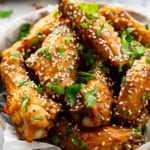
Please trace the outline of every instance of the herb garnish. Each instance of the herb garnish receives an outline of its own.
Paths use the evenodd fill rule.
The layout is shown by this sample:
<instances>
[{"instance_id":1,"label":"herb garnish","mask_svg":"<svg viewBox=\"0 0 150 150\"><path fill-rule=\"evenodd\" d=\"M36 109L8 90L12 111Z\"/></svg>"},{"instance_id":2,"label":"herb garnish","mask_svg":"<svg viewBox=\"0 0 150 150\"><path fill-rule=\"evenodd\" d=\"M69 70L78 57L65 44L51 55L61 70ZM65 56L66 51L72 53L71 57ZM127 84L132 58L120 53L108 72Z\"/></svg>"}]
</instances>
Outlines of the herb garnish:
<instances>
[{"instance_id":1,"label":"herb garnish","mask_svg":"<svg viewBox=\"0 0 150 150\"><path fill-rule=\"evenodd\" d=\"M43 117L41 115L37 115L33 117L35 120L43 120Z\"/></svg>"},{"instance_id":2,"label":"herb garnish","mask_svg":"<svg viewBox=\"0 0 150 150\"><path fill-rule=\"evenodd\" d=\"M65 56L64 53L64 47L60 45L57 47L59 53L62 58Z\"/></svg>"},{"instance_id":3,"label":"herb garnish","mask_svg":"<svg viewBox=\"0 0 150 150\"><path fill-rule=\"evenodd\" d=\"M150 64L150 57L146 57L145 60L146 63L149 64Z\"/></svg>"},{"instance_id":4,"label":"herb garnish","mask_svg":"<svg viewBox=\"0 0 150 150\"><path fill-rule=\"evenodd\" d=\"M148 24L146 24L145 27L147 30L150 30L150 25Z\"/></svg>"},{"instance_id":5,"label":"herb garnish","mask_svg":"<svg viewBox=\"0 0 150 150\"><path fill-rule=\"evenodd\" d=\"M122 79L121 85L124 86L125 86L126 82L126 76L123 76Z\"/></svg>"},{"instance_id":6,"label":"herb garnish","mask_svg":"<svg viewBox=\"0 0 150 150\"><path fill-rule=\"evenodd\" d=\"M61 141L61 139L59 135L58 134L54 134L51 136L51 140L54 145L58 145Z\"/></svg>"},{"instance_id":7,"label":"herb garnish","mask_svg":"<svg viewBox=\"0 0 150 150\"><path fill-rule=\"evenodd\" d=\"M87 107L92 107L96 105L97 103L96 97L93 95L97 93L98 89L97 88L93 88L93 89L87 92L86 93L84 97L85 103Z\"/></svg>"},{"instance_id":8,"label":"herb garnish","mask_svg":"<svg viewBox=\"0 0 150 150\"><path fill-rule=\"evenodd\" d=\"M84 72L80 71L79 73L78 71L77 77L77 81L81 83L84 83L88 82L88 81L96 78L96 75L93 73L88 72Z\"/></svg>"},{"instance_id":9,"label":"herb garnish","mask_svg":"<svg viewBox=\"0 0 150 150\"><path fill-rule=\"evenodd\" d=\"M82 2L82 4L81 2L79 6L81 10L85 12L85 13L89 20L90 19L97 19L99 16L99 5L96 3L87 3L89 4L85 3Z\"/></svg>"},{"instance_id":10,"label":"herb garnish","mask_svg":"<svg viewBox=\"0 0 150 150\"><path fill-rule=\"evenodd\" d=\"M81 23L81 26L83 29L87 29L89 26L89 24L85 22Z\"/></svg>"},{"instance_id":11,"label":"herb garnish","mask_svg":"<svg viewBox=\"0 0 150 150\"><path fill-rule=\"evenodd\" d=\"M73 137L72 140L71 140L73 144L77 147L82 150L86 150L87 148L87 144L84 142L80 141L77 135Z\"/></svg>"},{"instance_id":12,"label":"herb garnish","mask_svg":"<svg viewBox=\"0 0 150 150\"><path fill-rule=\"evenodd\" d=\"M17 50L16 50L14 51L13 51L12 55L13 59L17 60L19 58L20 54L21 53Z\"/></svg>"},{"instance_id":13,"label":"herb garnish","mask_svg":"<svg viewBox=\"0 0 150 150\"><path fill-rule=\"evenodd\" d=\"M138 127L133 130L133 132L137 135L141 135L142 133L142 127L140 123L138 126Z\"/></svg>"},{"instance_id":14,"label":"herb garnish","mask_svg":"<svg viewBox=\"0 0 150 150\"><path fill-rule=\"evenodd\" d=\"M37 87L37 92L41 94L42 92L43 94L43 89L41 85L39 84Z\"/></svg>"},{"instance_id":15,"label":"herb garnish","mask_svg":"<svg viewBox=\"0 0 150 150\"><path fill-rule=\"evenodd\" d=\"M69 98L70 106L73 106L75 104L76 100L76 96L79 91L80 91L81 87L81 85L79 84L75 84L70 86L66 89L65 93L68 98Z\"/></svg>"},{"instance_id":16,"label":"herb garnish","mask_svg":"<svg viewBox=\"0 0 150 150\"><path fill-rule=\"evenodd\" d=\"M50 82L48 82L46 86L51 90L56 92L56 93L60 95L65 93L65 88L55 84L56 83Z\"/></svg>"},{"instance_id":17,"label":"herb garnish","mask_svg":"<svg viewBox=\"0 0 150 150\"><path fill-rule=\"evenodd\" d=\"M1 10L0 13L0 18L7 18L11 16L13 12L12 10L8 10L8 11Z\"/></svg>"},{"instance_id":18,"label":"herb garnish","mask_svg":"<svg viewBox=\"0 0 150 150\"><path fill-rule=\"evenodd\" d=\"M29 98L30 97L26 94L25 93L22 97L22 107L26 112L27 110L27 105Z\"/></svg>"},{"instance_id":19,"label":"herb garnish","mask_svg":"<svg viewBox=\"0 0 150 150\"><path fill-rule=\"evenodd\" d=\"M64 37L64 41L67 43L69 43L73 41L73 35L69 35L69 36Z\"/></svg>"},{"instance_id":20,"label":"herb garnish","mask_svg":"<svg viewBox=\"0 0 150 150\"><path fill-rule=\"evenodd\" d=\"M19 40L25 38L29 32L31 25L28 23L26 23L22 25L20 29L19 36L18 40L19 38Z\"/></svg>"},{"instance_id":21,"label":"herb garnish","mask_svg":"<svg viewBox=\"0 0 150 150\"><path fill-rule=\"evenodd\" d=\"M100 37L101 33L104 29L105 27L103 23L100 28L97 30L96 35L98 37Z\"/></svg>"}]
</instances>

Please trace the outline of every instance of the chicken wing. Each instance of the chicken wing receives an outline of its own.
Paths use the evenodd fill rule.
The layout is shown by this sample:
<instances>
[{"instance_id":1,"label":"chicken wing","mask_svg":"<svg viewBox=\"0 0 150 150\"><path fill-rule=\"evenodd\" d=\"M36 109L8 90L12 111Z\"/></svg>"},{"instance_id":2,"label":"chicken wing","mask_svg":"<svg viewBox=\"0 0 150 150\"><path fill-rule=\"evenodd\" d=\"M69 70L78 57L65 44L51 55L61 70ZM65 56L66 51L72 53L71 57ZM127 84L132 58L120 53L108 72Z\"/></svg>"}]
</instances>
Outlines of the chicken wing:
<instances>
[{"instance_id":1,"label":"chicken wing","mask_svg":"<svg viewBox=\"0 0 150 150\"><path fill-rule=\"evenodd\" d=\"M95 75L95 77L87 82L81 89L77 95L76 102L70 109L71 113L72 111L73 118L82 124L83 126L88 127L97 127L102 125L109 124L111 119L111 113L113 98L112 94L107 84L105 76L101 69L97 66L93 71L93 72Z\"/></svg>"},{"instance_id":2,"label":"chicken wing","mask_svg":"<svg viewBox=\"0 0 150 150\"><path fill-rule=\"evenodd\" d=\"M99 13L95 12L91 14L86 14L89 12L87 11L92 12L89 7L89 10L84 11L84 5L88 5L89 4L79 3L79 0L74 1L68 0L61 0L60 6L60 10L64 16L70 19L72 23L73 23L84 38L91 42L91 43L97 52L98 53L107 61L111 63L111 64L115 66L119 66L121 64L126 64L128 61L128 57L124 55L122 50L121 48L121 44L116 32L115 33L113 27L106 22L104 17L102 16L97 16L97 14ZM82 6L83 4L83 8Z\"/></svg>"},{"instance_id":3,"label":"chicken wing","mask_svg":"<svg viewBox=\"0 0 150 150\"><path fill-rule=\"evenodd\" d=\"M57 114L60 110L60 105L47 98L45 95L40 95L37 91L37 87L34 82L30 80L26 71L24 67L23 61L23 57L21 52L13 47L10 48L2 52L2 60L0 66L0 71L2 78L2 80L6 86L7 98L6 106L4 108L4 112L8 114L13 122L14 122L19 137L28 141L32 141L34 139L39 139L47 136L47 133L50 128L53 127L53 122Z\"/></svg>"},{"instance_id":4,"label":"chicken wing","mask_svg":"<svg viewBox=\"0 0 150 150\"><path fill-rule=\"evenodd\" d=\"M130 69L127 71L126 78L123 79L121 90L118 99L115 113L119 118L123 119L123 120L133 124L134 122L138 122L139 117L143 116L145 118L146 114L145 115L142 113L146 113L145 110L144 111L145 108L148 104L148 97L150 90L150 64L149 60L150 56L150 51L148 50L145 52L148 53L139 60L135 60L135 61Z\"/></svg>"},{"instance_id":5,"label":"chicken wing","mask_svg":"<svg viewBox=\"0 0 150 150\"><path fill-rule=\"evenodd\" d=\"M112 6L107 6L105 7L100 9L100 14L104 16L106 19L107 20L111 21L112 24L116 30L128 29L126 28L131 27L135 29L132 33L135 38L136 39L142 43L143 45L148 46L150 45L150 31L146 29L144 25L135 19L128 13L124 10L120 8L110 7Z\"/></svg>"},{"instance_id":6,"label":"chicken wing","mask_svg":"<svg viewBox=\"0 0 150 150\"><path fill-rule=\"evenodd\" d=\"M68 22L65 22L64 24L54 29L52 33L48 35L48 36L43 43L41 48L36 51L36 53L32 54L28 60L26 62L27 66L34 70L38 76L41 83L44 87L47 94L53 96L51 97L55 99L56 96L60 94L64 94L65 88L71 85L75 82L76 68L75 64L76 65L78 57L77 56L77 52L79 44L77 41L77 36L74 31L72 31L69 27Z\"/></svg>"},{"instance_id":7,"label":"chicken wing","mask_svg":"<svg viewBox=\"0 0 150 150\"><path fill-rule=\"evenodd\" d=\"M55 131L56 131L55 136L58 135L60 142L61 147L65 149L66 150L115 150L113 149L121 150L125 149L132 150L130 149L134 150L138 147L138 143L142 144L144 140L143 136L136 133L135 130L124 128L117 126L105 126L101 128L97 128L93 130L87 130L80 128L77 124L75 125L66 121L63 120L62 122L62 120L58 122Z\"/></svg>"}]
</instances>

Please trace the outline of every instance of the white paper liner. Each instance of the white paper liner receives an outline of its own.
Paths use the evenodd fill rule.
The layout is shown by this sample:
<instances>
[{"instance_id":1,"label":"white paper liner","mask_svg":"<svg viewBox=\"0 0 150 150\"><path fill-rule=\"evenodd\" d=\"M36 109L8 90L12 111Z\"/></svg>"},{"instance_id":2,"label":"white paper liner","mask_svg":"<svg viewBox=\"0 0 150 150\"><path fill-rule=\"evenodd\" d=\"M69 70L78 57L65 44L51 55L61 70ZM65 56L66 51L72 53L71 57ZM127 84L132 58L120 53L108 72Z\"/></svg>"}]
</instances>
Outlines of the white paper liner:
<instances>
[{"instance_id":1,"label":"white paper liner","mask_svg":"<svg viewBox=\"0 0 150 150\"><path fill-rule=\"evenodd\" d=\"M11 125L7 123L4 120L6 119L2 119L1 114L0 116L0 150L2 149L3 150L34 150L38 149L43 150L61 150L61 149L48 143L36 142L29 143L25 141L22 141L17 138L15 128ZM19 30L22 24L27 23L33 24L34 23L44 14L42 13L47 13L51 11L51 10L55 8L54 6L49 6L45 8L44 8L29 14L20 18L17 18L8 24L4 31L0 32L0 51L3 50L11 45L11 44L18 36ZM130 12L134 14L131 15L135 15L136 19L139 19L140 21L146 23L144 22L150 23L150 18L146 15L149 14L148 11L141 9L137 8L135 12L135 9L131 9L127 7L125 7L121 5L116 5L119 6L120 6L128 10L130 10ZM138 150L150 150L150 142L147 142L147 143L141 146ZM150 122L149 120L148 126L148 128L149 126L147 135L150 135ZM137 13L141 13L139 14L137 16ZM1 145L3 143L2 147L1 149ZM134 10L133 12L131 11ZM3 139L2 137L3 135Z\"/></svg>"}]
</instances>

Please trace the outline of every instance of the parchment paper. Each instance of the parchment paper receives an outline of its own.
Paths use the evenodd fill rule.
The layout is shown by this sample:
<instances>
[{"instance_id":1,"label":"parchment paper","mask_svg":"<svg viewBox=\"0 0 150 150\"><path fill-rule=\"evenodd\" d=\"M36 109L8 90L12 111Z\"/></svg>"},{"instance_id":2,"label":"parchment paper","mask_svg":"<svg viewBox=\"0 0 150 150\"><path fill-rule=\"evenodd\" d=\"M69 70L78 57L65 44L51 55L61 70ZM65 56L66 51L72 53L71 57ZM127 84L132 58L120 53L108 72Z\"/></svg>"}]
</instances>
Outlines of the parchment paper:
<instances>
[{"instance_id":1,"label":"parchment paper","mask_svg":"<svg viewBox=\"0 0 150 150\"><path fill-rule=\"evenodd\" d=\"M38 149L45 150L59 150L61 149L57 147L50 144L39 142L35 142L29 143L25 141L22 141L17 138L15 130L8 117L7 118L4 114L0 114L0 150L34 150ZM20 18L17 18L8 24L4 31L0 32L0 50L3 50L11 45L11 44L18 36L19 30L21 25L25 23L29 23L32 24L36 22L43 14L47 14L49 12L53 9L54 9L54 6L49 6L47 7L29 14ZM142 22L146 23L150 23L150 19L148 16L149 12L141 9L137 9L133 11L132 10L132 9L125 7L125 9L129 10L129 11L134 17ZM147 142L147 143L141 146L138 150L150 150L150 142ZM0 85L0 93L1 91L0 98L0 104L3 105L4 103L2 87L1 82ZM150 120L147 125L148 127L146 134L145 133L146 138L150 137ZM120 6L124 8L123 6L119 5Z\"/></svg>"}]
</instances>

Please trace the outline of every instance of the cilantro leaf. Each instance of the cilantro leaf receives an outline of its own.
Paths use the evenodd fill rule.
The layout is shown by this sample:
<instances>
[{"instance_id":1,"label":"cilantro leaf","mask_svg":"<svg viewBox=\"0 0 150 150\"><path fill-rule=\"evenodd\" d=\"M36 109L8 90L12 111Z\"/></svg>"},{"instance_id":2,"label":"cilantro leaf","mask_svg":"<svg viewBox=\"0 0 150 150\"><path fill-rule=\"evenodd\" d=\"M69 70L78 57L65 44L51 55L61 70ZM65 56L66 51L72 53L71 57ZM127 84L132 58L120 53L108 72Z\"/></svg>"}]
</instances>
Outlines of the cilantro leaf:
<instances>
[{"instance_id":1,"label":"cilantro leaf","mask_svg":"<svg viewBox=\"0 0 150 150\"><path fill-rule=\"evenodd\" d=\"M90 50L86 53L84 53L84 56L83 56L87 67L91 67L95 62L95 56L92 50Z\"/></svg>"},{"instance_id":2,"label":"cilantro leaf","mask_svg":"<svg viewBox=\"0 0 150 150\"><path fill-rule=\"evenodd\" d=\"M54 83L50 82L48 82L46 86L53 91L54 91L58 94L60 95L65 93L65 91L64 87L58 86L60 85L55 85Z\"/></svg>"},{"instance_id":3,"label":"cilantro leaf","mask_svg":"<svg viewBox=\"0 0 150 150\"><path fill-rule=\"evenodd\" d=\"M103 72L108 73L110 72L110 68L107 66L101 63L96 67L100 68Z\"/></svg>"},{"instance_id":4,"label":"cilantro leaf","mask_svg":"<svg viewBox=\"0 0 150 150\"><path fill-rule=\"evenodd\" d=\"M122 79L122 83L121 81L122 86L125 86L126 82L126 76L123 76Z\"/></svg>"},{"instance_id":5,"label":"cilantro leaf","mask_svg":"<svg viewBox=\"0 0 150 150\"><path fill-rule=\"evenodd\" d=\"M96 105L97 103L96 96L95 98L94 94L97 93L98 89L97 88L93 88L92 90L87 92L84 97L85 103L87 107L92 107Z\"/></svg>"},{"instance_id":6,"label":"cilantro leaf","mask_svg":"<svg viewBox=\"0 0 150 150\"><path fill-rule=\"evenodd\" d=\"M149 100L150 98L150 92L147 92L142 98L143 101Z\"/></svg>"},{"instance_id":7,"label":"cilantro leaf","mask_svg":"<svg viewBox=\"0 0 150 150\"><path fill-rule=\"evenodd\" d=\"M142 127L140 123L137 128L133 129L133 132L137 135L141 135L142 133Z\"/></svg>"},{"instance_id":8,"label":"cilantro leaf","mask_svg":"<svg viewBox=\"0 0 150 150\"><path fill-rule=\"evenodd\" d=\"M67 43L69 43L73 41L73 35L69 35L69 36L64 37L64 41Z\"/></svg>"},{"instance_id":9,"label":"cilantro leaf","mask_svg":"<svg viewBox=\"0 0 150 150\"><path fill-rule=\"evenodd\" d=\"M70 106L73 106L75 104L76 100L76 96L79 91L80 91L81 87L81 85L79 84L75 84L70 86L66 89L65 93L68 98L69 98Z\"/></svg>"},{"instance_id":10,"label":"cilantro leaf","mask_svg":"<svg viewBox=\"0 0 150 150\"><path fill-rule=\"evenodd\" d=\"M77 135L73 137L71 141L73 145L74 145L80 149L82 150L86 150L87 148L87 144L84 142L80 141Z\"/></svg>"},{"instance_id":11,"label":"cilantro leaf","mask_svg":"<svg viewBox=\"0 0 150 150\"><path fill-rule=\"evenodd\" d=\"M100 37L101 33L104 29L105 27L103 23L100 28L97 30L96 35L98 37Z\"/></svg>"},{"instance_id":12,"label":"cilantro leaf","mask_svg":"<svg viewBox=\"0 0 150 150\"><path fill-rule=\"evenodd\" d=\"M27 110L27 105L29 98L30 97L26 94L25 93L22 97L22 107L26 112Z\"/></svg>"},{"instance_id":13,"label":"cilantro leaf","mask_svg":"<svg viewBox=\"0 0 150 150\"><path fill-rule=\"evenodd\" d=\"M64 47L60 45L57 47L59 53L62 58L65 56L64 53Z\"/></svg>"},{"instance_id":14,"label":"cilantro leaf","mask_svg":"<svg viewBox=\"0 0 150 150\"><path fill-rule=\"evenodd\" d=\"M13 12L12 10L4 11L5 10L0 10L0 18L7 18L11 16Z\"/></svg>"},{"instance_id":15,"label":"cilantro leaf","mask_svg":"<svg viewBox=\"0 0 150 150\"><path fill-rule=\"evenodd\" d=\"M81 23L81 26L83 29L87 29L89 26L89 24L85 22Z\"/></svg>"},{"instance_id":16,"label":"cilantro leaf","mask_svg":"<svg viewBox=\"0 0 150 150\"><path fill-rule=\"evenodd\" d=\"M17 60L19 58L20 54L21 53L17 50L16 50L12 52L12 55L13 59Z\"/></svg>"},{"instance_id":17,"label":"cilantro leaf","mask_svg":"<svg viewBox=\"0 0 150 150\"><path fill-rule=\"evenodd\" d=\"M96 75L94 73L84 72L80 71L82 72L78 72L77 77L77 81L81 83L85 83L88 82L88 81L96 78Z\"/></svg>"},{"instance_id":18,"label":"cilantro leaf","mask_svg":"<svg viewBox=\"0 0 150 150\"><path fill-rule=\"evenodd\" d=\"M28 23L26 23L22 25L20 29L19 36L18 40L19 38L19 40L25 38L29 32L31 25Z\"/></svg>"},{"instance_id":19,"label":"cilantro leaf","mask_svg":"<svg viewBox=\"0 0 150 150\"><path fill-rule=\"evenodd\" d=\"M140 59L140 57L144 55L145 47L143 46L137 46L135 47L134 48L132 54L131 58L132 57L134 59Z\"/></svg>"},{"instance_id":20,"label":"cilantro leaf","mask_svg":"<svg viewBox=\"0 0 150 150\"><path fill-rule=\"evenodd\" d=\"M79 5L80 9L85 12L85 13L89 19L97 19L99 16L99 7L98 3L85 3L81 2Z\"/></svg>"},{"instance_id":21,"label":"cilantro leaf","mask_svg":"<svg viewBox=\"0 0 150 150\"><path fill-rule=\"evenodd\" d=\"M58 145L61 141L61 139L58 134L54 134L51 136L51 140L54 145Z\"/></svg>"},{"instance_id":22,"label":"cilantro leaf","mask_svg":"<svg viewBox=\"0 0 150 150\"><path fill-rule=\"evenodd\" d=\"M43 94L43 89L40 84L37 86L37 92L41 94L42 92Z\"/></svg>"},{"instance_id":23,"label":"cilantro leaf","mask_svg":"<svg viewBox=\"0 0 150 150\"><path fill-rule=\"evenodd\" d=\"M150 30L150 25L148 24L146 24L145 27L147 30Z\"/></svg>"},{"instance_id":24,"label":"cilantro leaf","mask_svg":"<svg viewBox=\"0 0 150 150\"><path fill-rule=\"evenodd\" d=\"M41 115L37 115L33 117L35 120L43 120L43 117Z\"/></svg>"},{"instance_id":25,"label":"cilantro leaf","mask_svg":"<svg viewBox=\"0 0 150 150\"><path fill-rule=\"evenodd\" d=\"M149 64L150 64L150 57L146 57L145 60L146 63Z\"/></svg>"}]
</instances>

